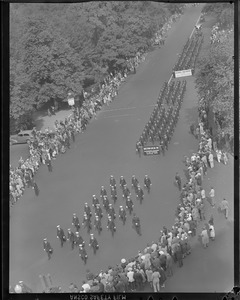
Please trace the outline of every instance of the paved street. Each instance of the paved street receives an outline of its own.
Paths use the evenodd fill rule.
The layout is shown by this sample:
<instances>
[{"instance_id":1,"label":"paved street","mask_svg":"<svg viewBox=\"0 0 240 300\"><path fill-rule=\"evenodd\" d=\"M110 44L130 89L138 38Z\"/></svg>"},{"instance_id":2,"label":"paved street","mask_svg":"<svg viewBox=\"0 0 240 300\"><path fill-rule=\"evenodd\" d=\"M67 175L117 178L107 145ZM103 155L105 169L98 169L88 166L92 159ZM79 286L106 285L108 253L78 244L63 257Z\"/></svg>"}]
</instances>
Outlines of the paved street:
<instances>
[{"instance_id":1,"label":"paved street","mask_svg":"<svg viewBox=\"0 0 240 300\"><path fill-rule=\"evenodd\" d=\"M165 225L168 229L173 225L175 209L178 203L179 192L173 183L176 170L184 179L184 165L182 161L184 155L189 155L197 149L197 141L189 132L189 125L197 119L197 96L194 87L194 78L187 78L187 90L180 114L179 121L167 153L164 158L160 156L138 157L135 153L135 144L148 120L162 85L170 78L173 66L183 46L190 35L201 11L201 6L187 8L184 15L173 27L170 31L164 47L149 53L145 61L138 69L136 75L130 76L120 89L119 94L113 103L98 114L97 120L92 121L85 132L77 137L74 145L64 154L59 156L53 163L53 172L49 174L46 166L42 166L35 177L40 189L40 197L36 197L30 188L12 209L10 223L10 284L14 285L18 280L22 280L36 291L41 292L39 274L51 273L54 283L66 289L72 281L79 286L85 277L86 269L96 272L120 262L121 258L132 258L150 242L159 238L159 230ZM78 249L72 251L68 243L62 249L56 235L56 225L61 225L65 232L71 227L72 215L75 211L82 222L84 202L92 203L92 194L99 195L101 185L105 185L109 196L109 178L112 173L119 183L120 176L124 175L129 185L132 174L136 175L142 186L145 173L149 175L153 184L150 196L146 195L142 206L134 198L135 210L141 221L142 237L138 236L131 226L131 221L129 217L125 227L117 220L117 232L113 239L106 229L106 216L104 215L103 224L104 230L98 239L100 248L95 257L87 246L89 258L85 267L78 255ZM223 291L232 287L233 277L233 208L231 202L233 195L233 163L231 160L229 166L219 165L208 173L204 185L208 192L211 185L215 187L216 197L219 201L225 196L230 202L230 213L228 222L207 204L208 211L212 209L215 219L216 241L211 243L208 250L204 250L195 239L192 254L184 260L184 267L176 270L172 279L167 281L165 291ZM55 250L52 259L48 261L41 242L46 236ZM122 202L119 187L117 191L119 197L115 206L116 211ZM83 228L81 234L88 244L89 236Z\"/></svg>"}]
</instances>

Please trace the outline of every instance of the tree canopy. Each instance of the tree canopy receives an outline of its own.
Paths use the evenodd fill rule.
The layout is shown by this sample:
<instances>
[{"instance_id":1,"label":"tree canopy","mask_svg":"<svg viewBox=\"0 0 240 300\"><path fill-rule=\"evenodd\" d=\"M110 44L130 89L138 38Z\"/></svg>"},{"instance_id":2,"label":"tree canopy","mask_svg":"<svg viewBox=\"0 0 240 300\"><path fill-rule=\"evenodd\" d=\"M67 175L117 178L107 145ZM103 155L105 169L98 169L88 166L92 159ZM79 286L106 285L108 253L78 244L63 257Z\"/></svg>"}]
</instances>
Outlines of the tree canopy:
<instances>
[{"instance_id":1,"label":"tree canopy","mask_svg":"<svg viewBox=\"0 0 240 300\"><path fill-rule=\"evenodd\" d=\"M44 104L65 99L67 92L71 90L75 95L79 95L83 88L100 83L108 71L124 68L126 59L133 57L138 50L147 48L154 34L172 14L181 12L184 5L176 4L134 1L120 2L98 1L100 2L73 3L68 4L64 3L11 3L10 8L10 117L16 121L21 119L35 109L41 108Z\"/></svg>"},{"instance_id":2,"label":"tree canopy","mask_svg":"<svg viewBox=\"0 0 240 300\"><path fill-rule=\"evenodd\" d=\"M200 71L196 75L196 82L200 96L207 100L209 105L214 113L217 120L220 126L220 131L230 135L231 139L234 134L234 62L233 58L234 52L234 37L233 30L230 30L219 33L221 42L212 44L209 51L198 63Z\"/></svg>"}]
</instances>

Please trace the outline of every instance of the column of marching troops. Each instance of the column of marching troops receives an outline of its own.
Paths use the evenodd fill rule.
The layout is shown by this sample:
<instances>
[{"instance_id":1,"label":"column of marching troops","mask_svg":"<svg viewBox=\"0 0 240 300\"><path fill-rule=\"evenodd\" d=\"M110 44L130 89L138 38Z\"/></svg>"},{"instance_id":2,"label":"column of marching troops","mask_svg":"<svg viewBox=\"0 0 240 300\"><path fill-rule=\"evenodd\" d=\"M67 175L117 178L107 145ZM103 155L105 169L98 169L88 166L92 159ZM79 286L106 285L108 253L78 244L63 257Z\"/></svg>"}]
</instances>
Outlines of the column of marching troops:
<instances>
[{"instance_id":1,"label":"column of marching troops","mask_svg":"<svg viewBox=\"0 0 240 300\"><path fill-rule=\"evenodd\" d=\"M85 202L82 226L87 229L88 234L90 234L90 240L89 245L93 250L94 255L100 247L97 240L93 233L90 233L93 227L97 230L99 236L103 230L101 222L103 215L103 211L96 195L93 195L92 202L92 207L94 211L94 220L92 224L92 212L89 204ZM75 212L73 214L72 225L74 226L76 231L75 233L69 228L66 236L63 229L58 224L57 229L57 237L60 241L62 248L66 240L70 242L72 250L77 246L79 249L79 255L86 265L88 257L85 247L85 242L80 234L80 222ZM131 193L127 185L125 178L121 175L119 184L122 191L122 198L126 201L126 205L125 209L122 205L119 208L119 220L125 225L127 217L127 210L130 216L133 214L132 221L132 226L139 236L141 236L141 229L140 220L133 211L134 204L131 198ZM113 236L116 231L115 218L116 220L116 213L114 207L109 201L105 187L102 185L100 192L100 198L101 198L103 207L107 215L107 228ZM142 204L144 197L144 192L139 183L138 179L133 174L131 181L131 188L134 189L136 195L136 199ZM110 188L111 198L116 205L117 197L117 187L115 178L111 174L110 181ZM53 249L46 237L44 239L43 244L44 250L47 254L49 260L53 253ZM148 175L145 175L144 180L144 187L150 194L151 181Z\"/></svg>"},{"instance_id":2,"label":"column of marching troops","mask_svg":"<svg viewBox=\"0 0 240 300\"><path fill-rule=\"evenodd\" d=\"M150 117L150 119L146 125L141 135L139 140L136 144L136 151L141 157L141 152L146 145L151 141L153 146L156 142L160 147L160 152L164 155L166 150L168 150L168 145L171 139L179 117L179 113L186 89L186 80L183 81L171 82L171 84L164 83L159 95L157 103ZM167 105L167 109L165 108L165 104Z\"/></svg>"}]
</instances>

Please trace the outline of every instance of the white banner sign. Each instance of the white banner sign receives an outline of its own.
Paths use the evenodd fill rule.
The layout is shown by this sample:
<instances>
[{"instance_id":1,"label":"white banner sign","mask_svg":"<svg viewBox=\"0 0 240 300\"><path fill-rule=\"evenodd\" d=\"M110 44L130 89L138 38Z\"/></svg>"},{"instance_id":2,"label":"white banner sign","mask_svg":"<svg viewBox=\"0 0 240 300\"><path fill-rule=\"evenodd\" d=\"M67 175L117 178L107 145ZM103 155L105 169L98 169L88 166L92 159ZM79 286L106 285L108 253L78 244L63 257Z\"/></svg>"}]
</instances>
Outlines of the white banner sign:
<instances>
[{"instance_id":1,"label":"white banner sign","mask_svg":"<svg viewBox=\"0 0 240 300\"><path fill-rule=\"evenodd\" d=\"M192 70L190 69L188 70L174 71L175 78L183 77L188 76L192 76Z\"/></svg>"}]
</instances>

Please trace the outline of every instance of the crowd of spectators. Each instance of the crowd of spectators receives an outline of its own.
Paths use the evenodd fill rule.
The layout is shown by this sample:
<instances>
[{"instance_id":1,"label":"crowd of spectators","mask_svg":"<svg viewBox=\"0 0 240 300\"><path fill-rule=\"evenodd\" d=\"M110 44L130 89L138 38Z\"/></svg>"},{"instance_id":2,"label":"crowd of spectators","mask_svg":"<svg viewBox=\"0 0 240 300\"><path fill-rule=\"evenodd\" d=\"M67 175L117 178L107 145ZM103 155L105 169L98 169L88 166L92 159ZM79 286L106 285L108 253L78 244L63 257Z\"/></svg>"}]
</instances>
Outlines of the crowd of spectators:
<instances>
[{"instance_id":1,"label":"crowd of spectators","mask_svg":"<svg viewBox=\"0 0 240 300\"><path fill-rule=\"evenodd\" d=\"M211 39L211 44L217 43L221 43L222 38L224 40L225 40L227 35L228 35L233 32L233 28L223 29L220 28L220 24L218 23L216 23L213 27L211 32L210 41Z\"/></svg>"}]
</instances>

